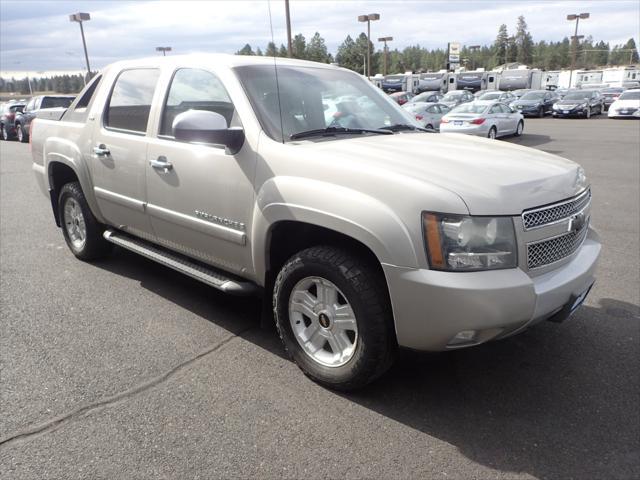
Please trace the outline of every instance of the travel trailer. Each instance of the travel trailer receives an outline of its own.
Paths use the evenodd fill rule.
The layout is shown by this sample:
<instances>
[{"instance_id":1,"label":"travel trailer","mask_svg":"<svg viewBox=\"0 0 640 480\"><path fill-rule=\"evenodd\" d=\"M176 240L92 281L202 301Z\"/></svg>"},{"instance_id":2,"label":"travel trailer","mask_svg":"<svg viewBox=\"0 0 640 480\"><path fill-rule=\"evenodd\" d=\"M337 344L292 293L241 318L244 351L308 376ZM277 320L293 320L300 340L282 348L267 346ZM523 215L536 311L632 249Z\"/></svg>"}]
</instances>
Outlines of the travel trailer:
<instances>
[{"instance_id":1,"label":"travel trailer","mask_svg":"<svg viewBox=\"0 0 640 480\"><path fill-rule=\"evenodd\" d=\"M476 71L461 72L456 74L457 89L470 91L474 93L478 91L496 89L496 80L497 76L495 72L487 72L483 70L478 70Z\"/></svg>"},{"instance_id":2,"label":"travel trailer","mask_svg":"<svg viewBox=\"0 0 640 480\"><path fill-rule=\"evenodd\" d=\"M540 89L543 72L539 69L519 68L514 70L505 70L501 73L497 83L497 89L504 91L511 91L521 89Z\"/></svg>"}]
</instances>

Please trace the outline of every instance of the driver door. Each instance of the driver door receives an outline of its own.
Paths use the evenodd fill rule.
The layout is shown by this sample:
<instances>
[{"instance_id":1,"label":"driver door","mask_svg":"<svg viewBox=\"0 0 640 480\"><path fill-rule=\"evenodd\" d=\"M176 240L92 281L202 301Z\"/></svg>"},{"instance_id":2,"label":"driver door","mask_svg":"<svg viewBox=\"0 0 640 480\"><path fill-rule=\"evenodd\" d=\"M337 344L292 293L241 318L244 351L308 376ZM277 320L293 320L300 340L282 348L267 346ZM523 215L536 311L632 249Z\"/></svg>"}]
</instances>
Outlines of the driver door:
<instances>
[{"instance_id":1,"label":"driver door","mask_svg":"<svg viewBox=\"0 0 640 480\"><path fill-rule=\"evenodd\" d=\"M213 72L197 68L179 68L173 74L160 116L158 133L150 138L146 163L147 209L158 243L228 271L242 275L251 269L251 257L246 230L251 223L252 204L254 200L253 179L256 161L254 153L246 140L240 151L234 155L227 154L224 148L180 142L173 137L172 124L176 116L189 110L206 110L221 114L227 121L227 126L241 126L240 120L225 87Z\"/></svg>"}]
</instances>

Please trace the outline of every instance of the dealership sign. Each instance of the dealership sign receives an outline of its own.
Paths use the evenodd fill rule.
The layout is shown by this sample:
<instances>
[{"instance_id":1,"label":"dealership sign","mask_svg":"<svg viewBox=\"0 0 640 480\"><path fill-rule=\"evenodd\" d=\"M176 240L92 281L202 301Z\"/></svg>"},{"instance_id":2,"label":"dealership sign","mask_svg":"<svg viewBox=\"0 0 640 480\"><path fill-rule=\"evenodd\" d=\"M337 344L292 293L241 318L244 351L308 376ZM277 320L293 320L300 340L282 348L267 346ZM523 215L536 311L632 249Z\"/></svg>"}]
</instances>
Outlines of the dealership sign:
<instances>
[{"instance_id":1,"label":"dealership sign","mask_svg":"<svg viewBox=\"0 0 640 480\"><path fill-rule=\"evenodd\" d=\"M448 45L448 57L449 69L453 70L459 66L460 62L460 44L456 42L450 42Z\"/></svg>"}]
</instances>

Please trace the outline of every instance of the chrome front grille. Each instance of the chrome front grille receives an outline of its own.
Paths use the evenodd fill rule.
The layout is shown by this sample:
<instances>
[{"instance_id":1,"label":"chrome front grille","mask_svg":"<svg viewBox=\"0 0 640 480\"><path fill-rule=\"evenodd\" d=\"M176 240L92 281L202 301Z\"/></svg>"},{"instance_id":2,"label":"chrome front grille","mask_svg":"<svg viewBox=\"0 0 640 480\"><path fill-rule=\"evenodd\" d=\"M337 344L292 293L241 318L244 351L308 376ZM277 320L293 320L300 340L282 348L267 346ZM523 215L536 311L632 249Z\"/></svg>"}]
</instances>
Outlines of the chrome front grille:
<instances>
[{"instance_id":1,"label":"chrome front grille","mask_svg":"<svg viewBox=\"0 0 640 480\"><path fill-rule=\"evenodd\" d=\"M527 260L528 268L532 269L551 264L563 259L576 251L581 245L584 240L588 230L588 222L579 230L570 232L551 238L527 244Z\"/></svg>"},{"instance_id":2,"label":"chrome front grille","mask_svg":"<svg viewBox=\"0 0 640 480\"><path fill-rule=\"evenodd\" d=\"M525 230L529 230L565 220L584 209L589 203L591 199L591 195L590 188L573 199L547 206L525 211L522 215L523 224Z\"/></svg>"}]
</instances>

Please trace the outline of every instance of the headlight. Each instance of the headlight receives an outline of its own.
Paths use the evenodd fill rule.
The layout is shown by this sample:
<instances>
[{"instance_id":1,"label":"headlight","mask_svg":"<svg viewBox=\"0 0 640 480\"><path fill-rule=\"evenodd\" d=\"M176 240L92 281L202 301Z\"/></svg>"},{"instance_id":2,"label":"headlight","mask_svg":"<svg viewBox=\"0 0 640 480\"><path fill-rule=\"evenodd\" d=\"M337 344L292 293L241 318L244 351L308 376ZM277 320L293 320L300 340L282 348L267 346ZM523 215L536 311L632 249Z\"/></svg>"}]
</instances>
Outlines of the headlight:
<instances>
[{"instance_id":1,"label":"headlight","mask_svg":"<svg viewBox=\"0 0 640 480\"><path fill-rule=\"evenodd\" d=\"M422 217L426 248L431 268L435 270L458 271L472 271L498 269L515 268L517 263L517 252L514 228L512 219L508 217L480 217L440 214L423 212Z\"/></svg>"},{"instance_id":2,"label":"headlight","mask_svg":"<svg viewBox=\"0 0 640 480\"><path fill-rule=\"evenodd\" d=\"M553 104L553 107L551 107L555 110L561 109L559 108L561 107L557 104Z\"/></svg>"},{"instance_id":3,"label":"headlight","mask_svg":"<svg viewBox=\"0 0 640 480\"><path fill-rule=\"evenodd\" d=\"M578 105L579 108L583 108L587 107L587 103L582 103Z\"/></svg>"}]
</instances>

